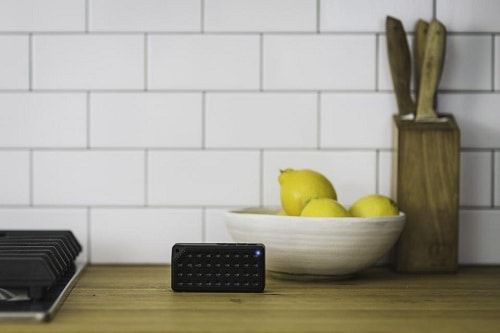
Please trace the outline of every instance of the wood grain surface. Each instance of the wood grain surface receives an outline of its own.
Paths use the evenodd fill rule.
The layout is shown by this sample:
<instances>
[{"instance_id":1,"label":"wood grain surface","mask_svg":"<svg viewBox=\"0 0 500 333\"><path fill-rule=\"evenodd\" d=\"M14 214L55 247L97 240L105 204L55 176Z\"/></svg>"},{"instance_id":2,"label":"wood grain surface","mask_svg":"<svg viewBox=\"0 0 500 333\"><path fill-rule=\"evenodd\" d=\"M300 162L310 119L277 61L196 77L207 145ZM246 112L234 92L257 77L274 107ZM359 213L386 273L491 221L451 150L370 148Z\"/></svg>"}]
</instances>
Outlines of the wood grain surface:
<instances>
[{"instance_id":1,"label":"wood grain surface","mask_svg":"<svg viewBox=\"0 0 500 333\"><path fill-rule=\"evenodd\" d=\"M400 115L415 114L416 106L411 96L410 88L411 76L411 58L406 33L401 21L388 15L386 19L387 48L389 63L393 85Z\"/></svg>"},{"instance_id":2,"label":"wood grain surface","mask_svg":"<svg viewBox=\"0 0 500 333\"><path fill-rule=\"evenodd\" d=\"M396 200L400 209L406 214L406 225L396 247L396 267L399 271L408 272L452 272L457 269L458 251L459 172L460 154L460 132L454 118L448 115L448 122L432 123L421 123L410 121L403 121L395 115L395 145L397 152L394 156L396 164L396 170L394 174L396 187Z\"/></svg>"},{"instance_id":3,"label":"wood grain surface","mask_svg":"<svg viewBox=\"0 0 500 333\"><path fill-rule=\"evenodd\" d=\"M169 268L165 266L89 266L53 321L49 323L0 323L0 332L52 333L65 332L426 332L500 332L500 267L462 267L458 274L437 274L425 275L396 273L386 268L373 268L350 280L332 282L299 282L268 279L268 285L264 294L225 294L173 293L169 286Z\"/></svg>"}]
</instances>

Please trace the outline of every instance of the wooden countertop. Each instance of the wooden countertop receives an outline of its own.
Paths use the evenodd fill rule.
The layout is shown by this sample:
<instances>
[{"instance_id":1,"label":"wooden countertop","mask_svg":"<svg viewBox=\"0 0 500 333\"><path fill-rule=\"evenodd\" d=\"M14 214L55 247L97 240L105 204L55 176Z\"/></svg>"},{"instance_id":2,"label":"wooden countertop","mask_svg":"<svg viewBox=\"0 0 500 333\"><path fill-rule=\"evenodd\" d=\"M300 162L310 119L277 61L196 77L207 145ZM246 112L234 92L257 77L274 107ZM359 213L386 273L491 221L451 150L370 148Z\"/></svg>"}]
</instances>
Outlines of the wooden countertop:
<instances>
[{"instance_id":1,"label":"wooden countertop","mask_svg":"<svg viewBox=\"0 0 500 333\"><path fill-rule=\"evenodd\" d=\"M395 273L385 268L374 268L352 280L333 282L299 282L268 279L266 292L262 294L223 294L173 293L170 289L169 268L164 266L92 266L87 268L77 285L55 318L51 323L0 323L0 332L48 332L52 333L65 332L405 332L500 332L500 267L464 267L455 275L404 275Z\"/></svg>"}]
</instances>

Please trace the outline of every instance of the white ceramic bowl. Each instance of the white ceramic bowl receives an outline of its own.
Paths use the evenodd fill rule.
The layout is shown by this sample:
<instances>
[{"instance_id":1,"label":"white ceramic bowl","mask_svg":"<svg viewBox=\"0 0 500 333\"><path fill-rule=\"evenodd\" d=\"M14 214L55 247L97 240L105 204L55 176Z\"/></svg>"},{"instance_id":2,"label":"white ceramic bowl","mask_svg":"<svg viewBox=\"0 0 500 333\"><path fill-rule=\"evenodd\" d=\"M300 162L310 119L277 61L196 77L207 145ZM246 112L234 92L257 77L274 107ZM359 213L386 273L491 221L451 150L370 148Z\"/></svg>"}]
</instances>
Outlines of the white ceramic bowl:
<instances>
[{"instance_id":1,"label":"white ceramic bowl","mask_svg":"<svg viewBox=\"0 0 500 333\"><path fill-rule=\"evenodd\" d=\"M328 218L306 217L280 216L276 215L276 210L257 208L249 208L244 210L234 211L226 213L225 219L228 230L236 242L249 243L263 243L266 248L266 267L273 275L284 278L305 279L332 278L340 278L349 276L372 265L386 253L394 245L403 229L405 222L405 215L370 218Z\"/></svg>"}]
</instances>

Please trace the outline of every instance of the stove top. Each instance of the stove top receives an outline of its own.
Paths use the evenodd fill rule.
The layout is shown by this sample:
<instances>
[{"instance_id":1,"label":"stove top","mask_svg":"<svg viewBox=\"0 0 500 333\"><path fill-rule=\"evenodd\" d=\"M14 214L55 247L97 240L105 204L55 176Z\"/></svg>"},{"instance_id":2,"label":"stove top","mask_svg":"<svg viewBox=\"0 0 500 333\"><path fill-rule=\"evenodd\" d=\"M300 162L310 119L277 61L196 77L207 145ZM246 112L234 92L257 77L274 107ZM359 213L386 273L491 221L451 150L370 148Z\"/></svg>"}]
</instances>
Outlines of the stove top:
<instances>
[{"instance_id":1,"label":"stove top","mask_svg":"<svg viewBox=\"0 0 500 333\"><path fill-rule=\"evenodd\" d=\"M24 231L0 231L0 320L22 319L26 320L47 321L51 319L69 293L76 282L85 265L80 263L75 264L75 260L82 249L80 244L70 231Z\"/></svg>"},{"instance_id":2,"label":"stove top","mask_svg":"<svg viewBox=\"0 0 500 333\"><path fill-rule=\"evenodd\" d=\"M43 298L39 299L31 299L26 289L8 289L0 288L0 321L7 320L21 320L44 321L50 321L53 317L71 291L78 279L86 264L80 263L75 265L73 272L57 283L47 291Z\"/></svg>"}]
</instances>

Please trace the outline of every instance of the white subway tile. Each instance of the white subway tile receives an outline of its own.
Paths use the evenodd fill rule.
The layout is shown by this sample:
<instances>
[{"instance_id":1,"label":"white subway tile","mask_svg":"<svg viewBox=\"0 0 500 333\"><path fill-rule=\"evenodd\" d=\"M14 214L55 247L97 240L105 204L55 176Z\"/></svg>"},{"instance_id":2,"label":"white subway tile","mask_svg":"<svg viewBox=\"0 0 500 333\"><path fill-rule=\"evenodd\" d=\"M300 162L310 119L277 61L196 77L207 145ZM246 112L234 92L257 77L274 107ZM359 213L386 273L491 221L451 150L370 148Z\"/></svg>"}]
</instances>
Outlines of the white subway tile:
<instances>
[{"instance_id":1,"label":"white subway tile","mask_svg":"<svg viewBox=\"0 0 500 333\"><path fill-rule=\"evenodd\" d=\"M37 89L144 89L144 36L138 35L41 35L33 37L33 46L34 50L33 59L33 86Z\"/></svg>"},{"instance_id":2,"label":"white subway tile","mask_svg":"<svg viewBox=\"0 0 500 333\"><path fill-rule=\"evenodd\" d=\"M61 209L11 208L4 208L0 210L0 229L7 230L68 230L72 231L74 235L82 246L82 251L75 261L79 262L86 262L88 254L87 209L69 209L65 208Z\"/></svg>"},{"instance_id":3,"label":"white subway tile","mask_svg":"<svg viewBox=\"0 0 500 333\"><path fill-rule=\"evenodd\" d=\"M90 11L90 30L94 31L200 31L201 27L201 1L197 0L99 0L91 2Z\"/></svg>"},{"instance_id":4,"label":"white subway tile","mask_svg":"<svg viewBox=\"0 0 500 333\"><path fill-rule=\"evenodd\" d=\"M27 36L5 35L0 37L0 47L2 51L0 54L0 89L29 89L29 42Z\"/></svg>"},{"instance_id":5,"label":"white subway tile","mask_svg":"<svg viewBox=\"0 0 500 333\"><path fill-rule=\"evenodd\" d=\"M202 217L201 209L182 210L178 209L154 209L150 208L136 209L125 208L121 209L91 209L91 263L103 263L164 264L171 263L171 247L178 242L183 243L202 242Z\"/></svg>"},{"instance_id":6,"label":"white subway tile","mask_svg":"<svg viewBox=\"0 0 500 333\"><path fill-rule=\"evenodd\" d=\"M493 148L500 147L500 114L498 111L498 105L500 105L500 94L490 93L458 93L448 94L439 94L438 110L442 112L451 113L456 117L459 126L461 130L461 142L463 147L482 148Z\"/></svg>"},{"instance_id":7,"label":"white subway tile","mask_svg":"<svg viewBox=\"0 0 500 333\"><path fill-rule=\"evenodd\" d=\"M151 93L97 93L91 95L91 147L201 147L202 107L201 94Z\"/></svg>"},{"instance_id":8,"label":"white subway tile","mask_svg":"<svg viewBox=\"0 0 500 333\"><path fill-rule=\"evenodd\" d=\"M371 0L352 0L348 1L338 0L321 0L321 10L320 19L322 31L374 31L381 32L385 31L385 20L387 15L395 16L404 22L406 31L413 31L415 22L420 18L428 20L432 18L432 11L433 5L432 0L379 0L375 1Z\"/></svg>"},{"instance_id":9,"label":"white subway tile","mask_svg":"<svg viewBox=\"0 0 500 333\"><path fill-rule=\"evenodd\" d=\"M275 35L273 36L265 36L263 48L264 54L263 83L265 89L305 89L309 90L330 89L348 90L353 89L375 89L375 36L335 35Z\"/></svg>"},{"instance_id":10,"label":"white subway tile","mask_svg":"<svg viewBox=\"0 0 500 333\"><path fill-rule=\"evenodd\" d=\"M498 242L498 236L500 233L500 210L463 210L460 212L459 245L459 262L462 264L500 264L500 258L498 255L500 252L500 242Z\"/></svg>"},{"instance_id":11,"label":"white subway tile","mask_svg":"<svg viewBox=\"0 0 500 333\"><path fill-rule=\"evenodd\" d=\"M217 151L150 151L148 164L149 172L148 178L149 202L154 205L257 205L259 201L259 152Z\"/></svg>"},{"instance_id":12,"label":"white subway tile","mask_svg":"<svg viewBox=\"0 0 500 333\"><path fill-rule=\"evenodd\" d=\"M215 93L206 95L206 146L211 147L242 147L251 148L260 147L264 148L281 147L299 147L304 148L317 146L317 95L312 93L301 94L259 93L253 93L223 94Z\"/></svg>"},{"instance_id":13,"label":"white subway tile","mask_svg":"<svg viewBox=\"0 0 500 333\"><path fill-rule=\"evenodd\" d=\"M0 204L29 204L29 186L29 151L4 151L0 153Z\"/></svg>"},{"instance_id":14,"label":"white subway tile","mask_svg":"<svg viewBox=\"0 0 500 333\"><path fill-rule=\"evenodd\" d=\"M166 36L153 35L148 38L148 86L152 89L255 89L259 87L259 37L248 35L174 35Z\"/></svg>"},{"instance_id":15,"label":"white subway tile","mask_svg":"<svg viewBox=\"0 0 500 333\"><path fill-rule=\"evenodd\" d=\"M365 93L361 94L347 93L327 93L321 95L321 147L330 148L390 148L392 144L392 115L397 113L397 108L394 94L384 93Z\"/></svg>"},{"instance_id":16,"label":"white subway tile","mask_svg":"<svg viewBox=\"0 0 500 333\"><path fill-rule=\"evenodd\" d=\"M354 152L308 151L298 152L283 151L279 152L264 152L264 167L263 182L264 204L268 206L275 206L280 205L280 192L278 180L280 170L288 168L299 169L312 169L322 173L331 181L335 188L337 193L339 202L346 205L352 204L355 200L364 195L375 193L376 189L375 183L376 179L376 156L375 152Z\"/></svg>"},{"instance_id":17,"label":"white subway tile","mask_svg":"<svg viewBox=\"0 0 500 333\"><path fill-rule=\"evenodd\" d=\"M498 19L498 14L500 11L500 2L497 0L437 0L436 9L437 18L443 21L449 31L494 31L496 32L500 30L500 22Z\"/></svg>"},{"instance_id":18,"label":"white subway tile","mask_svg":"<svg viewBox=\"0 0 500 333\"><path fill-rule=\"evenodd\" d=\"M84 31L85 27L85 1L83 0L2 0L0 3L0 31Z\"/></svg>"},{"instance_id":19,"label":"white subway tile","mask_svg":"<svg viewBox=\"0 0 500 333\"><path fill-rule=\"evenodd\" d=\"M386 36L380 34L379 38L379 42L378 55L379 53L378 62L378 88L381 90L393 90L393 83L391 75L388 57L387 48L387 41ZM413 58L413 46L414 40L413 36L407 36L407 39L411 56ZM413 79L415 74L414 72L415 68L412 62L412 77L410 85L410 89L414 89L414 81Z\"/></svg>"},{"instance_id":20,"label":"white subway tile","mask_svg":"<svg viewBox=\"0 0 500 333\"><path fill-rule=\"evenodd\" d=\"M78 205L137 205L144 204L144 152L106 151L35 151L34 156L34 204Z\"/></svg>"},{"instance_id":21,"label":"white subway tile","mask_svg":"<svg viewBox=\"0 0 500 333\"><path fill-rule=\"evenodd\" d=\"M500 152L496 150L494 159L495 168L494 173L495 171L494 177L495 181L493 185L494 187L494 205L496 206L500 206Z\"/></svg>"},{"instance_id":22,"label":"white subway tile","mask_svg":"<svg viewBox=\"0 0 500 333\"><path fill-rule=\"evenodd\" d=\"M86 105L85 94L52 93L48 94L28 93L1 93L0 98L0 140L0 146L15 147L82 147L86 145Z\"/></svg>"},{"instance_id":23,"label":"white subway tile","mask_svg":"<svg viewBox=\"0 0 500 333\"><path fill-rule=\"evenodd\" d=\"M491 152L461 152L460 181L460 204L467 206L490 206L491 204L492 179L491 178L492 172L491 167L492 165L491 160L492 156Z\"/></svg>"},{"instance_id":24,"label":"white subway tile","mask_svg":"<svg viewBox=\"0 0 500 333\"><path fill-rule=\"evenodd\" d=\"M229 209L207 209L205 212L205 226L206 234L205 241L211 243L230 243L234 241L227 228L225 223L224 216L228 211L233 210L228 208Z\"/></svg>"},{"instance_id":25,"label":"white subway tile","mask_svg":"<svg viewBox=\"0 0 500 333\"><path fill-rule=\"evenodd\" d=\"M378 179L379 183L378 184L379 188L378 193L395 199L395 194L392 188L392 183L393 169L393 153L390 151L379 151Z\"/></svg>"},{"instance_id":26,"label":"white subway tile","mask_svg":"<svg viewBox=\"0 0 500 333\"><path fill-rule=\"evenodd\" d=\"M205 0L205 31L316 31L316 0Z\"/></svg>"},{"instance_id":27,"label":"white subway tile","mask_svg":"<svg viewBox=\"0 0 500 333\"><path fill-rule=\"evenodd\" d=\"M499 89L500 91L500 36L497 35L494 40L495 46L494 50L496 57L495 55L494 72L494 89L498 91Z\"/></svg>"},{"instance_id":28,"label":"white subway tile","mask_svg":"<svg viewBox=\"0 0 500 333\"><path fill-rule=\"evenodd\" d=\"M492 89L492 82L491 78L492 68L492 41L491 36L474 36L455 35L447 37L447 44L443 74L440 86L441 89L474 90L488 90Z\"/></svg>"}]
</instances>

